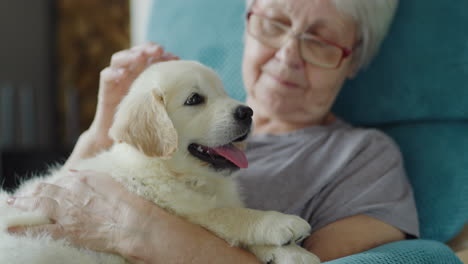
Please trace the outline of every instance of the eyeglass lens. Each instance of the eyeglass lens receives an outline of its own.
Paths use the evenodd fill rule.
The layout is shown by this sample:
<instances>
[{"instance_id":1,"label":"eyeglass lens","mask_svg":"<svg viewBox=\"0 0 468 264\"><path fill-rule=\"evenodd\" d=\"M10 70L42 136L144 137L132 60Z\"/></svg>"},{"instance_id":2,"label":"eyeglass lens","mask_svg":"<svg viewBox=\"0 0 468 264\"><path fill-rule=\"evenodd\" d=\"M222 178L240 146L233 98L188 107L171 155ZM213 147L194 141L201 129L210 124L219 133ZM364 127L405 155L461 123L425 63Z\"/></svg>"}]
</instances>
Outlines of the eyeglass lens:
<instances>
[{"instance_id":1,"label":"eyeglass lens","mask_svg":"<svg viewBox=\"0 0 468 264\"><path fill-rule=\"evenodd\" d=\"M333 68L338 66L343 56L343 51L339 48L329 44L311 35L307 35L301 34L299 37L299 46L301 55L304 60L312 64L322 67ZM248 32L265 45L275 48L281 48L287 40L291 31L290 27L284 24L257 15L251 14L248 24Z\"/></svg>"}]
</instances>

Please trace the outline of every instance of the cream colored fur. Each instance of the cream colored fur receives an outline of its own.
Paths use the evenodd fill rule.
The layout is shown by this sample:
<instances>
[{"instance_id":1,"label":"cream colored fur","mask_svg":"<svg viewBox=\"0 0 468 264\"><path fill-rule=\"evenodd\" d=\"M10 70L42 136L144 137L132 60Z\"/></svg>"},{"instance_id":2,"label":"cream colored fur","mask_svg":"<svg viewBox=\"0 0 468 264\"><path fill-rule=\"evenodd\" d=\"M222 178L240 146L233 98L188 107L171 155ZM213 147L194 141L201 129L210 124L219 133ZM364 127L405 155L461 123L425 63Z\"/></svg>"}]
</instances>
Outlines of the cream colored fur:
<instances>
[{"instance_id":1,"label":"cream colored fur","mask_svg":"<svg viewBox=\"0 0 468 264\"><path fill-rule=\"evenodd\" d=\"M296 216L287 215L276 212L264 212L244 208L238 193L236 184L229 176L229 171L216 171L205 163L191 155L186 148L193 142L208 146L216 146L223 145L239 137L233 116L234 110L240 103L228 97L224 91L221 81L213 71L198 63L185 61L171 61L157 64L149 68L139 76L120 105L110 134L116 143L111 149L79 163L76 169L89 169L108 173L123 184L131 191L190 221L201 225L235 246L240 246L252 251L262 262L283 263L319 263L317 257L293 243L304 238L309 234L310 227L307 222ZM9 235L6 231L8 226L42 224L49 223L48 219L36 213L26 213L5 206L7 195L0 192L0 263L18 264L23 263L47 264L64 263L95 263L108 264L126 263L122 257L73 248L65 241L55 241L46 235L39 237L26 236L22 237ZM67 175L59 170L50 175L26 182L21 187L16 194L31 192L41 182L51 183ZM183 103L195 92L205 96L205 103L197 106L187 106Z\"/></svg>"}]
</instances>

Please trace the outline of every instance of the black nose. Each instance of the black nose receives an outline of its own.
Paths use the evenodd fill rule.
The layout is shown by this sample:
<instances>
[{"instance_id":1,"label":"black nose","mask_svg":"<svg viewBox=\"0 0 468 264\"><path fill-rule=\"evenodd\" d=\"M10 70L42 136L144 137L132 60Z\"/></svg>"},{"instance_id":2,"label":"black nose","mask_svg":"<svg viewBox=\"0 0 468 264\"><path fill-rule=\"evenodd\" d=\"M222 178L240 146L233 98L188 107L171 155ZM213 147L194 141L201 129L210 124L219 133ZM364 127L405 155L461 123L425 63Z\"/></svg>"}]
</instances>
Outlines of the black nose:
<instances>
[{"instance_id":1,"label":"black nose","mask_svg":"<svg viewBox=\"0 0 468 264\"><path fill-rule=\"evenodd\" d=\"M244 106L241 105L236 108L235 111L234 115L235 119L239 121L250 122L253 115L253 111L250 107Z\"/></svg>"}]
</instances>

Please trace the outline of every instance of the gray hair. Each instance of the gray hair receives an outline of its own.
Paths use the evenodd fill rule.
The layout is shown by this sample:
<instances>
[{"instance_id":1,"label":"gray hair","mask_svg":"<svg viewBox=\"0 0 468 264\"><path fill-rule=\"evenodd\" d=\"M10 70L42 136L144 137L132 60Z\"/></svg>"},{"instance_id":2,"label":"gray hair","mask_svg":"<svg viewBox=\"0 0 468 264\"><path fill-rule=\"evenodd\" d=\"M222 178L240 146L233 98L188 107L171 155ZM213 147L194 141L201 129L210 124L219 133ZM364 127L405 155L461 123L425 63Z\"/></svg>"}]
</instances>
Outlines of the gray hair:
<instances>
[{"instance_id":1,"label":"gray hair","mask_svg":"<svg viewBox=\"0 0 468 264\"><path fill-rule=\"evenodd\" d=\"M380 47L382 42L387 34L389 29L398 5L398 0L332 0L338 10L344 14L351 16L357 25L358 29L358 40L360 40L359 46L357 46L353 54L354 62L356 63L357 71L369 65L372 60L377 53ZM255 0L246 0L246 5L248 11L251 7Z\"/></svg>"}]
</instances>

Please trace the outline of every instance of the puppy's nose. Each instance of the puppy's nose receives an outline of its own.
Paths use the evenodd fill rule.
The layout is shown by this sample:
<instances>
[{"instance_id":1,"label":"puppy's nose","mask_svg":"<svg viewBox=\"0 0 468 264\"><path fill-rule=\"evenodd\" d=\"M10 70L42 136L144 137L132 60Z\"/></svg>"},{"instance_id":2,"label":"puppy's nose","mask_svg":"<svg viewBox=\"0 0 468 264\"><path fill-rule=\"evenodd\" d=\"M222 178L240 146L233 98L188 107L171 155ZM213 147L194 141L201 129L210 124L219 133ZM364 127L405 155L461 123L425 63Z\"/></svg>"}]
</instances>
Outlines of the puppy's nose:
<instances>
[{"instance_id":1,"label":"puppy's nose","mask_svg":"<svg viewBox=\"0 0 468 264\"><path fill-rule=\"evenodd\" d=\"M238 106L235 110L234 116L236 120L246 122L250 122L253 115L253 111L250 107L244 106L240 105L242 106Z\"/></svg>"}]
</instances>

